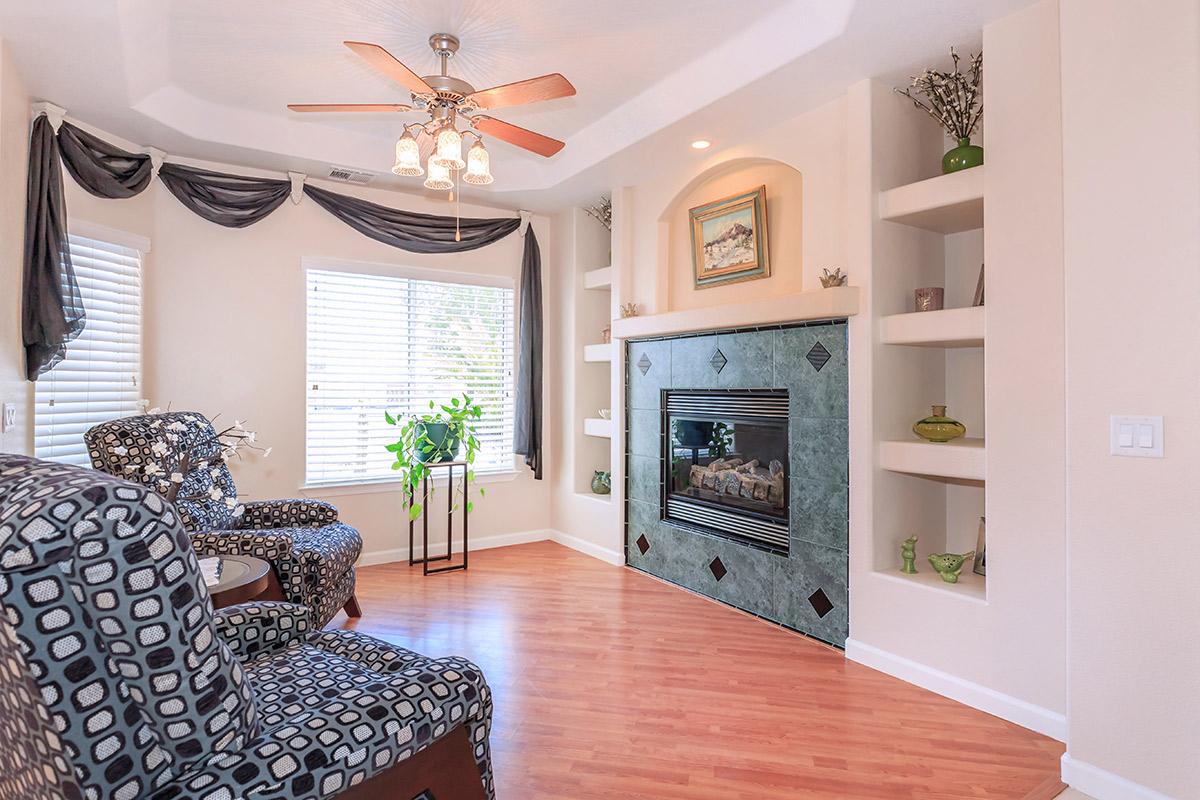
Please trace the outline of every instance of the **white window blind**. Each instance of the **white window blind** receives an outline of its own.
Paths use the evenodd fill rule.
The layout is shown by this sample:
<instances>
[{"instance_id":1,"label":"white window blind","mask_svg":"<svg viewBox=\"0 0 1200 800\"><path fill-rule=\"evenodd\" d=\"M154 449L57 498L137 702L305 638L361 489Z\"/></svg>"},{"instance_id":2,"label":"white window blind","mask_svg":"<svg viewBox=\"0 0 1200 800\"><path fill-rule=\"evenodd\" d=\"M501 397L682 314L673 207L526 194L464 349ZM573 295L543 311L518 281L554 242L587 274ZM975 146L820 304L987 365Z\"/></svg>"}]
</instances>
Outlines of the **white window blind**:
<instances>
[{"instance_id":1,"label":"white window blind","mask_svg":"<svg viewBox=\"0 0 1200 800\"><path fill-rule=\"evenodd\" d=\"M385 423L384 410L396 416L429 412L428 402L446 403L465 392L484 409L476 424L481 447L474 466L477 474L513 470L514 389L513 384L514 290L510 287L424 280L397 276L308 268L307 273L307 412L306 483L310 485L394 480L393 455L384 446L398 439L399 428Z\"/></svg>"},{"instance_id":2,"label":"white window blind","mask_svg":"<svg viewBox=\"0 0 1200 800\"><path fill-rule=\"evenodd\" d=\"M139 412L141 352L141 253L136 249L82 236L69 235L69 248L86 314L85 330L67 346L65 358L35 382L35 453L36 457L85 466L90 464L82 434L97 423Z\"/></svg>"}]
</instances>

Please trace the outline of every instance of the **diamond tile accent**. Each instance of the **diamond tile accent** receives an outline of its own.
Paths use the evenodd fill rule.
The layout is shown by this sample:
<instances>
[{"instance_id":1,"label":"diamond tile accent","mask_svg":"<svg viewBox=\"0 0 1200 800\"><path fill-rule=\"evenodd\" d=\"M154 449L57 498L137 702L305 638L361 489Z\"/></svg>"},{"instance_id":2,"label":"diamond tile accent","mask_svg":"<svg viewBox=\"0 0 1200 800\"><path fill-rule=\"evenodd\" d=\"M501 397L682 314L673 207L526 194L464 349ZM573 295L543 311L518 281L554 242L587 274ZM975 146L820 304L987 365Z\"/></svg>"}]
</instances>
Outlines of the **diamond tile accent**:
<instances>
[{"instance_id":1,"label":"diamond tile accent","mask_svg":"<svg viewBox=\"0 0 1200 800\"><path fill-rule=\"evenodd\" d=\"M644 376L648 372L652 365L652 363L645 352L643 353L640 359L636 363L636 365Z\"/></svg>"},{"instance_id":2,"label":"diamond tile accent","mask_svg":"<svg viewBox=\"0 0 1200 800\"><path fill-rule=\"evenodd\" d=\"M828 350L818 341L810 350L807 354L806 358L816 371L820 371L832 357Z\"/></svg>"},{"instance_id":3,"label":"diamond tile accent","mask_svg":"<svg viewBox=\"0 0 1200 800\"><path fill-rule=\"evenodd\" d=\"M823 590L819 588L813 594L808 597L808 601L818 616L822 618L828 614L833 608L833 604Z\"/></svg>"},{"instance_id":4,"label":"diamond tile accent","mask_svg":"<svg viewBox=\"0 0 1200 800\"><path fill-rule=\"evenodd\" d=\"M719 557L715 557L708 566L715 579L719 582L724 578L728 571L727 569Z\"/></svg>"},{"instance_id":5,"label":"diamond tile accent","mask_svg":"<svg viewBox=\"0 0 1200 800\"><path fill-rule=\"evenodd\" d=\"M728 360L719 348L714 350L709 362L713 370L718 374L721 372L726 365Z\"/></svg>"},{"instance_id":6,"label":"diamond tile accent","mask_svg":"<svg viewBox=\"0 0 1200 800\"><path fill-rule=\"evenodd\" d=\"M650 548L650 544L644 534L641 534L635 543L638 549L643 556Z\"/></svg>"}]
</instances>

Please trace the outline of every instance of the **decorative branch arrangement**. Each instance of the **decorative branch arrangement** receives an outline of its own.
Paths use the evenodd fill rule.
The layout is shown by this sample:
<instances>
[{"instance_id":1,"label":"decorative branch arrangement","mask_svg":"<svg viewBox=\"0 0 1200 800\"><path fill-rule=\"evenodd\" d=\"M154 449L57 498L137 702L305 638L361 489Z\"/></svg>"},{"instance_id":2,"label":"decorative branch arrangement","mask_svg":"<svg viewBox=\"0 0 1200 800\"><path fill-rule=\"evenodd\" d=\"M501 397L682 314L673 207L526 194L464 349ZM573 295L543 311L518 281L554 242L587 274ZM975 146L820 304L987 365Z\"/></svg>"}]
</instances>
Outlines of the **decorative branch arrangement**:
<instances>
[{"instance_id":1,"label":"decorative branch arrangement","mask_svg":"<svg viewBox=\"0 0 1200 800\"><path fill-rule=\"evenodd\" d=\"M151 453L156 459L142 465L129 465L124 468L129 473L141 472L172 504L178 500L193 501L209 500L222 502L238 517L245 511L234 497L227 496L217 485L213 485L205 495L178 496L188 475L194 469L209 470L212 478L217 478L219 467L234 458L241 458L245 450L257 451L267 458L273 449L256 446L257 433L245 428L243 421L239 420L210 437L188 442L184 437L189 428L185 422L177 419L169 423L162 420L155 420L148 424L151 429L162 430L164 441L156 441L151 446ZM128 455L128 449L122 445L114 449L118 455ZM200 417L184 417L190 423L204 422ZM162 413L162 409L154 408L145 413L152 415Z\"/></svg>"},{"instance_id":2,"label":"decorative branch arrangement","mask_svg":"<svg viewBox=\"0 0 1200 800\"><path fill-rule=\"evenodd\" d=\"M959 68L960 56L951 47L950 52L953 63L953 72L944 72L927 69L919 76L913 77L909 88L893 90L910 99L918 109L923 110L939 123L949 135L958 140L968 139L976 128L983 113L981 86L983 52L970 57L969 72L961 72ZM913 95L914 91L923 96L924 100Z\"/></svg>"},{"instance_id":3,"label":"decorative branch arrangement","mask_svg":"<svg viewBox=\"0 0 1200 800\"><path fill-rule=\"evenodd\" d=\"M601 196L599 204L594 206L587 207L583 210L602 224L610 233L612 229L612 202L610 197Z\"/></svg>"}]
</instances>

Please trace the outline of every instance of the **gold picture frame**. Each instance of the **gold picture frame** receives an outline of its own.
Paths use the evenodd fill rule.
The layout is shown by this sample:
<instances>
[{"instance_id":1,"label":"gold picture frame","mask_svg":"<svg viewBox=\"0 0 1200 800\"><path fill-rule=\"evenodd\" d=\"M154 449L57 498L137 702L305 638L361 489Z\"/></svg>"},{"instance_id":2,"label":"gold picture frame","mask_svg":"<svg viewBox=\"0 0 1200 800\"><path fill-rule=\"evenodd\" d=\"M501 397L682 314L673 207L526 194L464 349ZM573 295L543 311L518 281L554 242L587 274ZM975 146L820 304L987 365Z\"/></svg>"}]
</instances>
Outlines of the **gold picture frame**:
<instances>
[{"instance_id":1,"label":"gold picture frame","mask_svg":"<svg viewBox=\"0 0 1200 800\"><path fill-rule=\"evenodd\" d=\"M743 281L769 277L770 271L765 189L764 184L754 189L689 209L695 288L699 289Z\"/></svg>"}]
</instances>

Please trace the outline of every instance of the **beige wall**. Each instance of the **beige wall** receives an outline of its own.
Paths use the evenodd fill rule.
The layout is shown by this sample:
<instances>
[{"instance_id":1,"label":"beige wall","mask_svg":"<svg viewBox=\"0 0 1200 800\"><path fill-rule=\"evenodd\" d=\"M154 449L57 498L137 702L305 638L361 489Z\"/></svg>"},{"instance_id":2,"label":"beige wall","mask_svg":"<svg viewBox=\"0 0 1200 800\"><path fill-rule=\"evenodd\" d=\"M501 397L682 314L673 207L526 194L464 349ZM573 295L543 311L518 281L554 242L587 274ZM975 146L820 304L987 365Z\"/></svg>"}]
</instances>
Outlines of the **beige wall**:
<instances>
[{"instance_id":1,"label":"beige wall","mask_svg":"<svg viewBox=\"0 0 1200 800\"><path fill-rule=\"evenodd\" d=\"M148 237L153 244L144 269L145 386L152 404L246 420L274 450L269 460L253 456L233 466L240 490L249 500L308 495L336 503L344 519L362 531L366 559L396 558L408 542L399 493L382 487L304 490L305 380L305 283L301 260L308 256L480 274L519 277L523 240L516 234L488 247L463 254L414 255L370 240L305 198L298 206L286 201L273 215L245 229L227 229L205 221L185 208L156 180L144 194L130 200L100 200L66 179L69 216ZM500 543L502 535L544 531L550 524L548 481L535 481L525 468L513 479L488 483L486 497L476 503L470 527L474 544ZM329 184L330 189L418 212L445 214L452 209L444 202L399 193ZM552 271L549 219L537 216L532 223L542 249L544 272ZM510 211L462 204L463 216L510 216ZM207 165L248 175L248 168ZM546 383L556 380L556 372L547 368ZM544 434L553 432L550 416Z\"/></svg>"},{"instance_id":2,"label":"beige wall","mask_svg":"<svg viewBox=\"0 0 1200 800\"><path fill-rule=\"evenodd\" d=\"M1160 797L1123 787L1121 778L1174 798L1200 798L1200 595L1195 572L1200 559L1200 334L1196 319L1200 301L1200 8L1194 0L1164 0L1152 6L1115 0L1061 0L1067 349L1067 448L1069 580L1069 748L1065 771L1078 788L1101 799ZM1109 455L1109 414L1163 415L1165 428L1163 459L1122 458Z\"/></svg>"},{"instance_id":3,"label":"beige wall","mask_svg":"<svg viewBox=\"0 0 1200 800\"><path fill-rule=\"evenodd\" d=\"M0 292L0 403L14 403L17 413L17 424L12 430L0 433L0 452L32 453L31 402L32 386L25 380L25 359L21 331L21 292L16 290L22 283L25 201L30 110L29 102L7 44L0 39L0 285L6 288Z\"/></svg>"}]
</instances>

